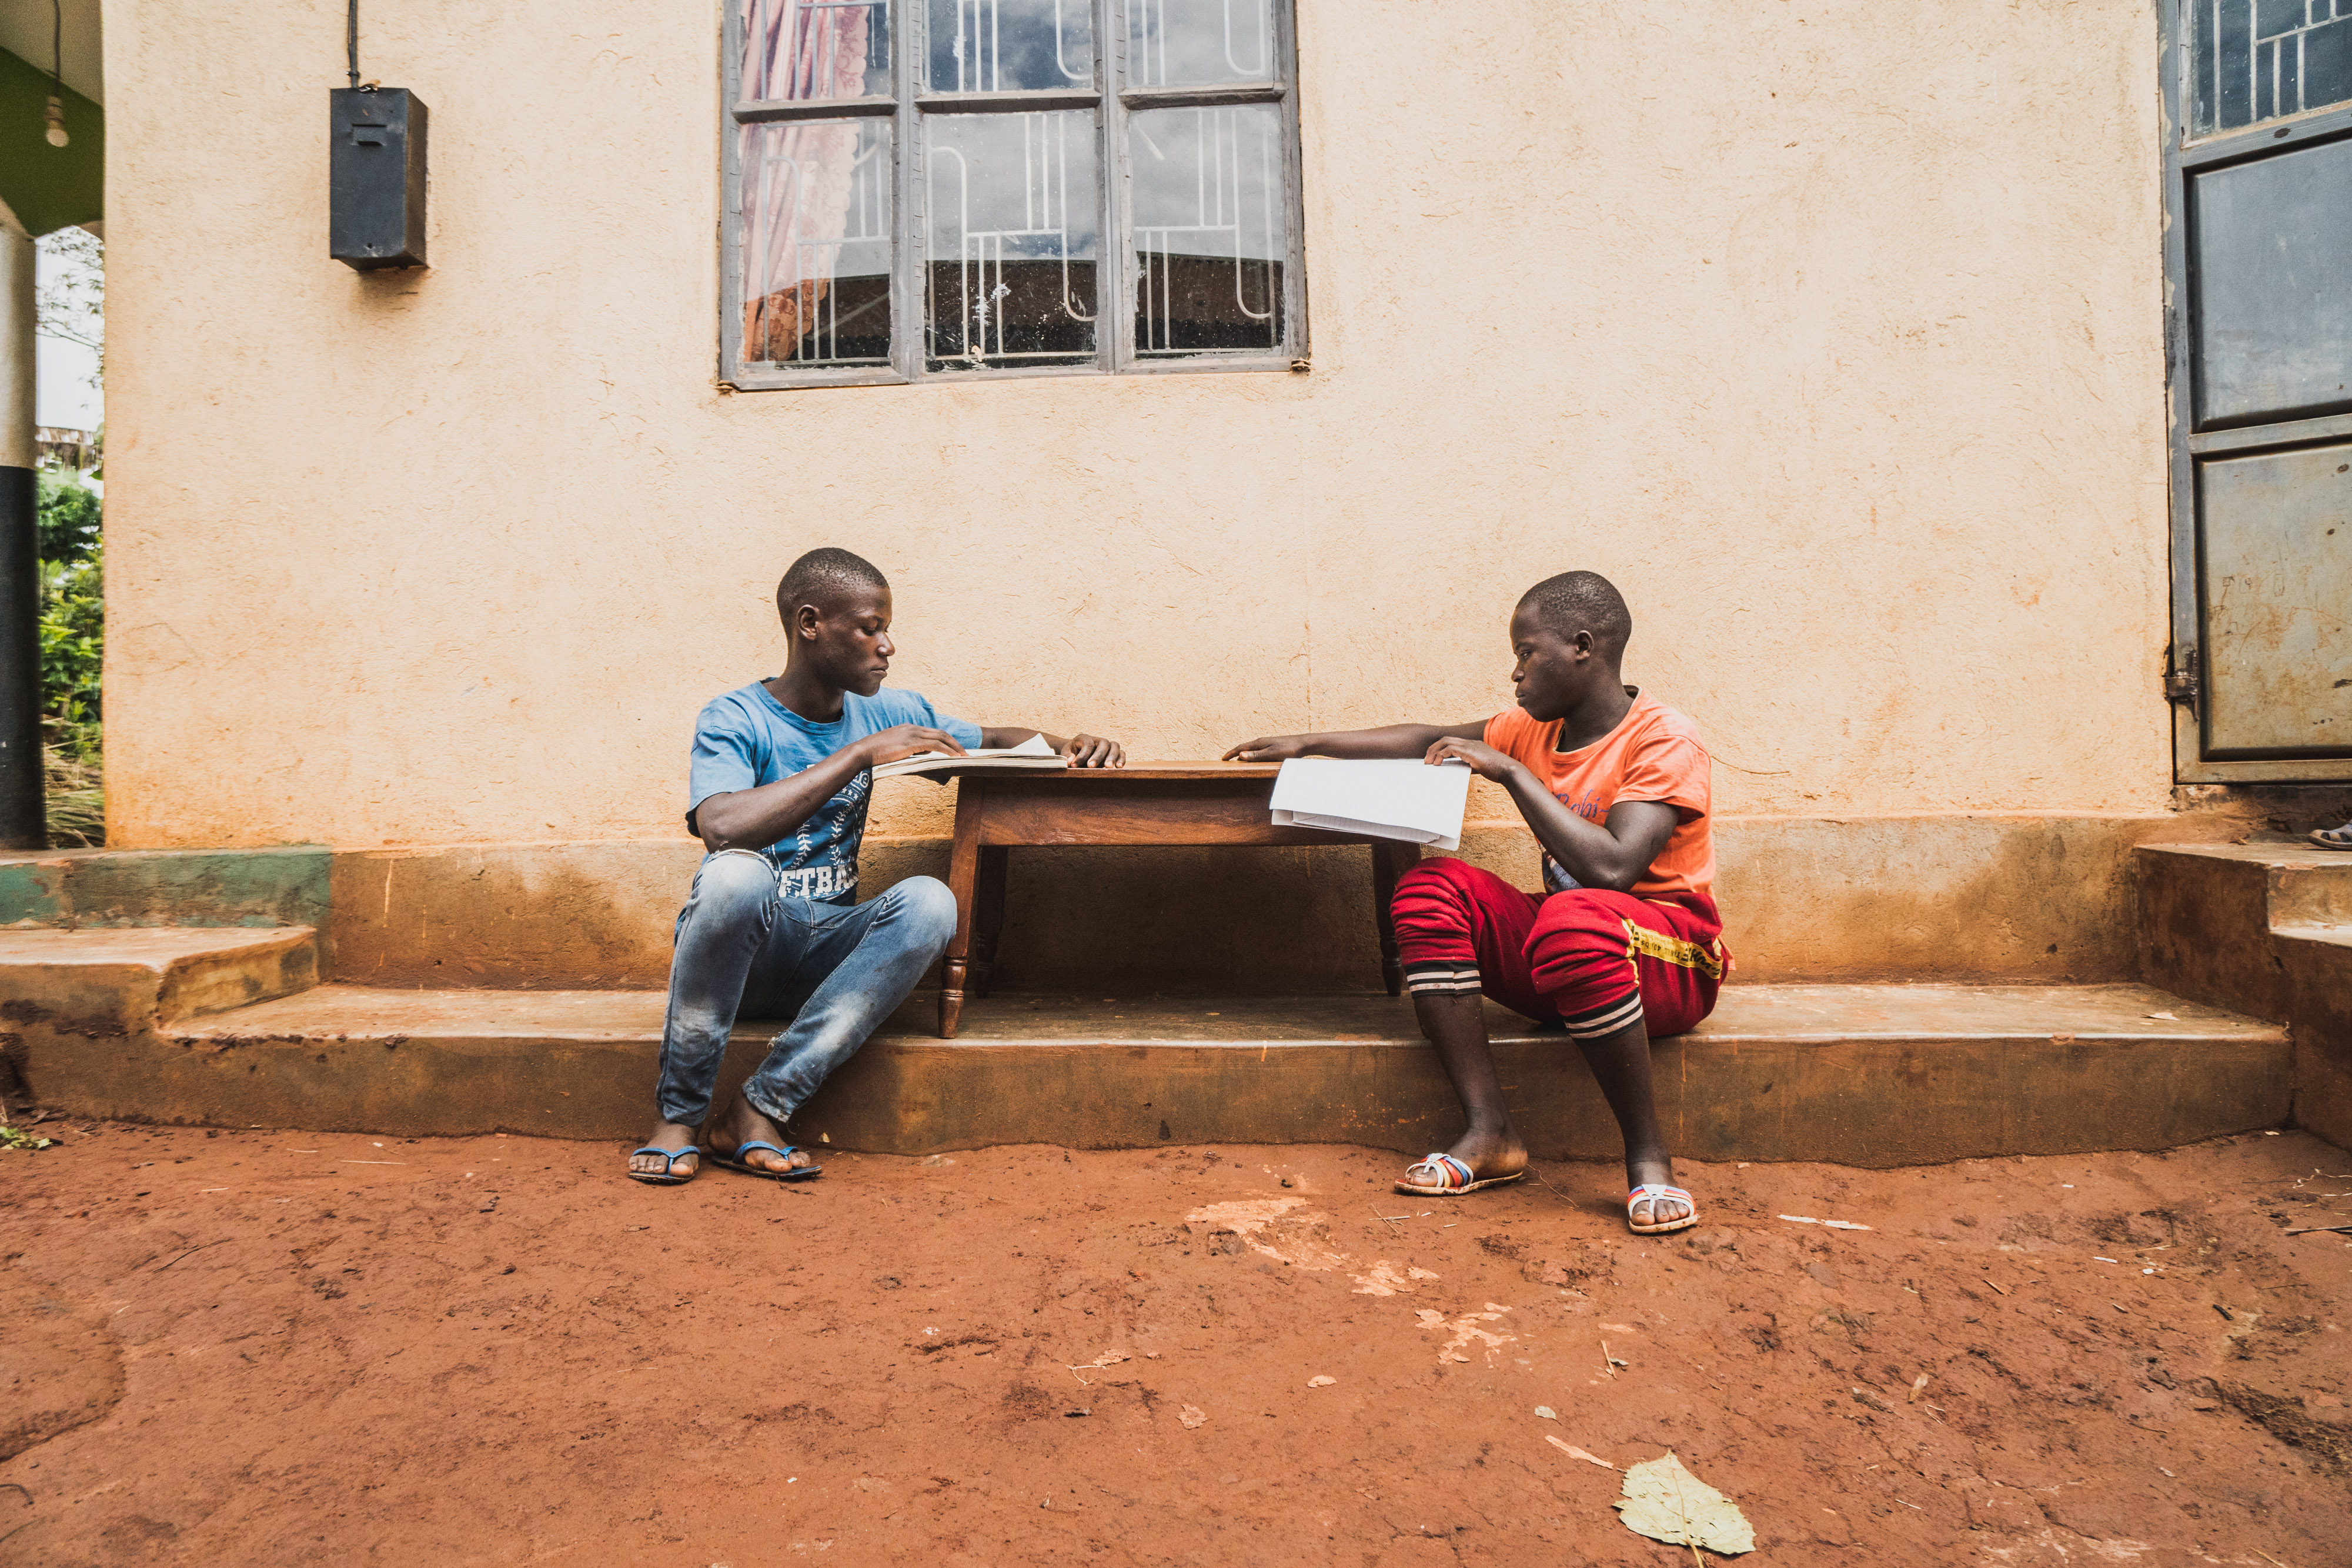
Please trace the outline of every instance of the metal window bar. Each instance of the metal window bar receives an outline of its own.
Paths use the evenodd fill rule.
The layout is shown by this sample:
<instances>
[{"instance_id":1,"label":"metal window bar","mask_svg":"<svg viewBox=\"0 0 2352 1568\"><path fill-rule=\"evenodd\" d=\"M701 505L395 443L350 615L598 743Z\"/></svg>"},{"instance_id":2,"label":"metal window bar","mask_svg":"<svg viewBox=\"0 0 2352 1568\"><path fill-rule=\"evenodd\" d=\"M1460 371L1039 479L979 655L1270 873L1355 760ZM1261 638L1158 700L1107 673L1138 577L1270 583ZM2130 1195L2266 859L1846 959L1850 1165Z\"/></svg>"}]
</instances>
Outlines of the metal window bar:
<instances>
[{"instance_id":1,"label":"metal window bar","mask_svg":"<svg viewBox=\"0 0 2352 1568\"><path fill-rule=\"evenodd\" d=\"M2339 22L2352 26L2352 0L2300 0L2294 25L2263 33L2262 0L2191 0L2195 25L2183 30L2182 47L2189 54L2185 77L2195 83L2194 103L2185 121L2198 137L2219 134L2333 106L2347 100L2338 94L2313 103L2307 92L2310 37L2315 30ZM2234 57L2242 45L2242 63ZM2235 90L2242 84L2242 100Z\"/></svg>"},{"instance_id":2,"label":"metal window bar","mask_svg":"<svg viewBox=\"0 0 2352 1568\"><path fill-rule=\"evenodd\" d=\"M960 149L945 145L929 150L954 161L956 169L955 225L958 240L958 289L953 314L943 324L934 298L925 328L933 360L965 359L974 369L1016 361L1071 360L1069 350L1009 349L1001 303L1012 291L1005 279L1007 243L1034 239L1051 240L1062 268L1061 309L1072 320L1091 324L1099 314L1080 309L1072 295L1066 126L1056 118L1039 112L1021 116L1024 215L1019 228L978 229L972 228L969 162ZM950 323L961 350L950 349L944 340ZM937 193L927 181L926 198Z\"/></svg>"},{"instance_id":3,"label":"metal window bar","mask_svg":"<svg viewBox=\"0 0 2352 1568\"><path fill-rule=\"evenodd\" d=\"M1222 39L1223 57L1235 80L1266 80L1273 75L1267 53L1274 44L1265 26L1267 0L1222 0ZM1125 0L1122 29L1134 29L1138 21L1146 42L1139 69L1131 77L1135 86L1167 86L1168 78L1169 0ZM1258 60L1253 65L1244 65L1235 57L1235 14L1237 3L1257 19ZM1156 51L1150 43L1158 39Z\"/></svg>"},{"instance_id":4,"label":"metal window bar","mask_svg":"<svg viewBox=\"0 0 2352 1568\"><path fill-rule=\"evenodd\" d=\"M1095 371L1147 373L1304 368L1307 349L1295 17L1291 5L1269 0L1223 0L1227 66L1238 74L1263 70L1262 81L1168 87L1164 26L1155 69L1147 36L1145 71L1129 72L1129 10L1150 7L1164 20L1170 0L1091 0L1098 68L1094 84L1070 72L1060 47L1066 0L1055 5L1056 64L1074 85L1069 90L946 94L923 90L928 26L923 5L879 0L818 0L803 9L867 9L881 26L869 25L866 66L887 46L893 96L821 99L747 97L746 72L751 16L793 10L793 0L730 0L722 38L722 90L736 126L790 120L888 117L896 122L891 142L891 354L889 365L749 365L742 360L742 175L740 134L722 138L720 380L744 390L930 380L945 373L958 380L1087 372L1085 364L1031 365L1005 353L984 370L927 371L925 322L929 258L923 254L928 184L922 120L936 112L1035 114L1050 109L1093 107L1097 146L1096 297L1089 315L1076 299L1065 246L1063 306L1072 319L1097 320ZM1140 110L1248 104L1278 105L1281 172L1276 207L1267 220L1282 225L1280 339L1265 349L1138 352L1135 316L1145 268L1131 228L1128 115ZM1244 66L1235 50L1235 18L1254 12L1272 25L1262 36L1272 56ZM1271 297L1250 300L1237 266L1235 306L1251 319L1263 319ZM825 322L833 342L850 318L835 315ZM1057 196L1067 217L1066 181ZM988 265L1002 268L1001 245Z\"/></svg>"},{"instance_id":5,"label":"metal window bar","mask_svg":"<svg viewBox=\"0 0 2352 1568\"><path fill-rule=\"evenodd\" d=\"M950 41L955 61L955 92L1001 91L1003 66L1001 0L954 0L955 32ZM1055 64L1060 75L1069 83L1092 84L1092 72L1071 70L1066 58L1067 19L1065 6L1091 14L1093 0L1054 0Z\"/></svg>"},{"instance_id":6,"label":"metal window bar","mask_svg":"<svg viewBox=\"0 0 2352 1568\"><path fill-rule=\"evenodd\" d=\"M1270 5L1272 61L1284 67L1269 81L1167 86L1164 17L1170 0L1116 0L1123 15L1109 41L1120 68L1114 78L1118 88L1107 110L1106 155L1116 161L1113 233L1120 245L1118 318L1111 333L1112 369L1123 373L1182 373L1303 366L1308 355L1294 11L1287 4ZM1280 338L1261 348L1169 351L1160 347L1148 317L1139 339L1139 311L1156 282L1163 313L1172 298L1172 275L1154 262L1150 230L1138 232L1133 216L1129 120L1131 113L1157 109L1268 104L1277 107L1280 166L1279 187L1272 188L1283 244L1270 247L1281 259ZM1140 68L1129 69L1130 14L1143 17ZM1245 315L1269 302L1264 298L1251 300L1236 293ZM1225 13L1229 26L1235 13L1230 4Z\"/></svg>"},{"instance_id":7,"label":"metal window bar","mask_svg":"<svg viewBox=\"0 0 2352 1568\"><path fill-rule=\"evenodd\" d=\"M745 266L752 256L772 256L781 250L790 282L782 292L794 295L795 319L813 321L811 329L796 336L786 361L752 362L881 363L866 356L845 359L838 348L843 324L856 324L874 307L870 300L844 317L835 266L845 246L890 240L889 167L877 146L863 145L855 154L849 171L849 192L842 234L834 235L810 230L811 213L803 193L818 166L814 161L803 161L797 143L761 161L763 199L759 221L751 224L744 241ZM811 125L784 131L789 137L819 132L832 128ZM773 231L782 221L789 221L789 231L779 236ZM819 279L834 286L819 287Z\"/></svg>"},{"instance_id":8,"label":"metal window bar","mask_svg":"<svg viewBox=\"0 0 2352 1568\"><path fill-rule=\"evenodd\" d=\"M891 9L887 0L744 0L744 42L738 56L739 91L732 97L755 101L800 100L837 96L817 90L819 84L840 80L842 29L818 24L842 12L868 12L866 53L857 65L860 78L877 65L876 55L889 40ZM784 26L790 25L797 34L779 79L778 66Z\"/></svg>"},{"instance_id":9,"label":"metal window bar","mask_svg":"<svg viewBox=\"0 0 2352 1568\"><path fill-rule=\"evenodd\" d=\"M1157 293L1158 308L1139 321L1139 353L1197 352L1176 348L1172 341L1174 256L1216 255L1206 247L1222 243L1232 250L1235 308L1248 320L1271 321L1277 318L1276 302L1270 296L1270 264L1244 254L1244 217L1242 208L1241 140L1233 108L1195 107L1197 221L1189 225L1135 225L1140 299L1151 301ZM1258 212L1260 239L1271 252L1278 217L1271 208L1280 193L1266 143L1259 139L1260 183L1266 203ZM1248 273L1255 263L1260 272L1258 297L1265 309L1251 308L1246 287ZM1197 236L1196 248L1176 253L1172 242L1177 235Z\"/></svg>"}]
</instances>

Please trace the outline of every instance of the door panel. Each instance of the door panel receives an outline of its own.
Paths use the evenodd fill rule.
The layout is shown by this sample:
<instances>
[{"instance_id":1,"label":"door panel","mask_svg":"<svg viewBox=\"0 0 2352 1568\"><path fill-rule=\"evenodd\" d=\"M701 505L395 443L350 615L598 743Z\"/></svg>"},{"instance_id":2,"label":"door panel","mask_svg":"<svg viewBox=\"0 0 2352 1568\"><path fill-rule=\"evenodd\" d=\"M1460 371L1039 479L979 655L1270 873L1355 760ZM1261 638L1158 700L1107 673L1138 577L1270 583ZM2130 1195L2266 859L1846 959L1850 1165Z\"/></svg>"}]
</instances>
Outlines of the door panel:
<instances>
[{"instance_id":1,"label":"door panel","mask_svg":"<svg viewBox=\"0 0 2352 1568\"><path fill-rule=\"evenodd\" d=\"M2343 142L2330 142L2193 174L2189 180L2190 265L2195 281L2198 427L2311 417L2352 404L2352 157Z\"/></svg>"},{"instance_id":2,"label":"door panel","mask_svg":"<svg viewBox=\"0 0 2352 1568\"><path fill-rule=\"evenodd\" d=\"M2352 757L2352 443L2204 462L2198 471L2199 507L2203 526L2201 570L2209 653L2205 702L2209 758Z\"/></svg>"},{"instance_id":3,"label":"door panel","mask_svg":"<svg viewBox=\"0 0 2352 1568\"><path fill-rule=\"evenodd\" d=\"M2352 780L2352 0L2167 0L2161 6L2166 108L2165 245L2173 580L2171 674L2176 778L2182 782L2314 782Z\"/></svg>"}]
</instances>

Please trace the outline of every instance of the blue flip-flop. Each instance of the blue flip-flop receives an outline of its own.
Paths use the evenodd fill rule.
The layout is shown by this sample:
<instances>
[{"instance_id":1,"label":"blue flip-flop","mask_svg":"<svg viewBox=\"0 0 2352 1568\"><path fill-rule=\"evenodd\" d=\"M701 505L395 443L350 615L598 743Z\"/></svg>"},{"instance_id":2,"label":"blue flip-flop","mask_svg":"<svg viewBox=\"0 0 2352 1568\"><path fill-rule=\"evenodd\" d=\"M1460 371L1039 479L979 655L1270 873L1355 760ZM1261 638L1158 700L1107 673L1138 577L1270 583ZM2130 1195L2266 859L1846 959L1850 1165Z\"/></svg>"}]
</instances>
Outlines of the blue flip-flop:
<instances>
[{"instance_id":1,"label":"blue flip-flop","mask_svg":"<svg viewBox=\"0 0 2352 1568\"><path fill-rule=\"evenodd\" d=\"M690 1155L698 1157L698 1170L702 1152L698 1147L691 1145L674 1151L648 1145L631 1151L631 1158L643 1154L665 1156L664 1169L659 1173L631 1170L626 1173L631 1178L650 1185L684 1185L694 1179L693 1172L681 1176L674 1172L676 1159Z\"/></svg>"},{"instance_id":2,"label":"blue flip-flop","mask_svg":"<svg viewBox=\"0 0 2352 1568\"><path fill-rule=\"evenodd\" d=\"M814 1165L781 1170L767 1169L750 1166L742 1162L741 1155L752 1150L766 1150L784 1158L798 1151L797 1145L780 1146L763 1141L752 1140L740 1144L731 1155L722 1155L714 1149L708 1157L721 1167L756 1177L782 1181L805 1180L818 1176L823 1167Z\"/></svg>"}]
</instances>

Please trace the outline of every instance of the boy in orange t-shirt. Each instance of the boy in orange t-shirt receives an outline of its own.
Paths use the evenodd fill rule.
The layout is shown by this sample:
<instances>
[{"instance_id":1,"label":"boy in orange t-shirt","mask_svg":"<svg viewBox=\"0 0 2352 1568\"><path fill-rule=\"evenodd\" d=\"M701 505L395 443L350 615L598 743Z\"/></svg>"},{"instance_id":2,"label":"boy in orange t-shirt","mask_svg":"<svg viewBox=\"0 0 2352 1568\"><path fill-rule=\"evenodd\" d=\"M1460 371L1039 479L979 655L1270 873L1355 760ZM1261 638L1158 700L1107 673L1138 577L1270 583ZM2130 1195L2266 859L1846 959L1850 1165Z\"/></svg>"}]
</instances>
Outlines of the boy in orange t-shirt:
<instances>
[{"instance_id":1,"label":"boy in orange t-shirt","mask_svg":"<svg viewBox=\"0 0 2352 1568\"><path fill-rule=\"evenodd\" d=\"M1543 849L1544 894L1528 894L1464 861L1439 858L1401 877L1391 910L1420 1026L1436 1049L1468 1115L1469 1128L1450 1150L1412 1166L1397 1187L1411 1194L1448 1197L1521 1178L1528 1156L1504 1108L1481 1009L1482 994L1538 1021L1560 1021L1580 1048L1618 1121L1625 1141L1629 1226L1643 1235L1682 1230L1698 1220L1692 1197L1676 1186L1654 1102L1649 1040L1691 1030L1711 1011L1728 960L1714 901L1708 756L1691 721L1622 685L1619 672L1632 622L1621 594L1599 574L1575 570L1539 582L1518 601L1510 623L1517 706L1486 721L1257 738L1232 749L1227 759L1265 760L1307 756L1458 759L1508 789Z\"/></svg>"}]
</instances>

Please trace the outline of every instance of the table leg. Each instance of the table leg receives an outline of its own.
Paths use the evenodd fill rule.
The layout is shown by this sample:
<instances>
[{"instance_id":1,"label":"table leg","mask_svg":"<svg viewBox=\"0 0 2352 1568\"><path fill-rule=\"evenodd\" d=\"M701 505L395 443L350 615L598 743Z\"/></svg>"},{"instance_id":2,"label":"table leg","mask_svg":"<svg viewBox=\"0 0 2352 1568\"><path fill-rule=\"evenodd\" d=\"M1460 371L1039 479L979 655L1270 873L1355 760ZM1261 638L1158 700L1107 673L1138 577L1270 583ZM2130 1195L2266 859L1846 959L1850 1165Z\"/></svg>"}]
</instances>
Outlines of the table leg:
<instances>
[{"instance_id":1,"label":"table leg","mask_svg":"<svg viewBox=\"0 0 2352 1568\"><path fill-rule=\"evenodd\" d=\"M1419 862L1420 846L1394 841L1382 841L1371 845L1373 884L1382 977L1387 994L1393 997L1402 994L1403 977L1391 907L1397 882L1402 871Z\"/></svg>"},{"instance_id":2,"label":"table leg","mask_svg":"<svg viewBox=\"0 0 2352 1568\"><path fill-rule=\"evenodd\" d=\"M938 1031L940 1039L952 1039L957 1033L964 1003L975 906L975 885L981 855L979 836L985 786L969 776L958 781L959 797L948 883L957 905L957 926L943 956Z\"/></svg>"},{"instance_id":3,"label":"table leg","mask_svg":"<svg viewBox=\"0 0 2352 1568\"><path fill-rule=\"evenodd\" d=\"M980 851L974 901L970 970L970 995L984 998L992 992L995 962L1003 925L1009 850L1003 846L983 846Z\"/></svg>"}]
</instances>

